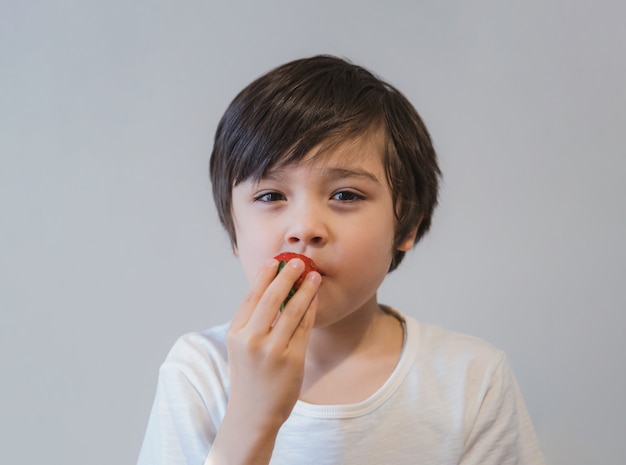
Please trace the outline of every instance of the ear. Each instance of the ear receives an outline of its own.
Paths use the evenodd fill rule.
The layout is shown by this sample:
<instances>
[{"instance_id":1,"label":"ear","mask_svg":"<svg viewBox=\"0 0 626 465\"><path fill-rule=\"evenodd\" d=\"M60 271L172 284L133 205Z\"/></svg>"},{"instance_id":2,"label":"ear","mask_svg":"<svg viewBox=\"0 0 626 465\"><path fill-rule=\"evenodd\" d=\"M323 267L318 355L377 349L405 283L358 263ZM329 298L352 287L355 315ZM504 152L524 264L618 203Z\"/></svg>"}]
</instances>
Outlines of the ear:
<instances>
[{"instance_id":1,"label":"ear","mask_svg":"<svg viewBox=\"0 0 626 465\"><path fill-rule=\"evenodd\" d=\"M416 236L417 236L417 232L421 223L421 220L413 227L407 235L400 243L397 248L398 251L406 252L412 249L414 245Z\"/></svg>"}]
</instances>

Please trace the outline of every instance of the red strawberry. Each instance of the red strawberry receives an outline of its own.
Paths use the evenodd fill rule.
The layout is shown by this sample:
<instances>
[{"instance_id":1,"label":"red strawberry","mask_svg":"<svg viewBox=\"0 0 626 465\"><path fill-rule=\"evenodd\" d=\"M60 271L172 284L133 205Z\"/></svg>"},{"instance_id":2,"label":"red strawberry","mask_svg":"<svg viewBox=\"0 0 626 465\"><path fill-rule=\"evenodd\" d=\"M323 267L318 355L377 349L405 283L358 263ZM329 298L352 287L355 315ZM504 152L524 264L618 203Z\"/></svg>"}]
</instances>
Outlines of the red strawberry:
<instances>
[{"instance_id":1,"label":"red strawberry","mask_svg":"<svg viewBox=\"0 0 626 465\"><path fill-rule=\"evenodd\" d=\"M289 252L284 252L274 257L279 263L277 274L292 258L300 258L305 264L304 270L298 279L294 284L287 297L281 306L281 312L289 299L293 296L304 280L308 272L313 271L318 271L317 267L313 260L306 256L301 254Z\"/></svg>"},{"instance_id":2,"label":"red strawberry","mask_svg":"<svg viewBox=\"0 0 626 465\"><path fill-rule=\"evenodd\" d=\"M297 258L301 259L304 263L305 267L303 272L299 278L294 285L293 288L294 291L298 289L302 283L308 272L313 271L318 271L317 267L313 260L306 256L301 254L289 252L284 252L274 257L274 258L280 262L278 270L280 271L291 259Z\"/></svg>"}]
</instances>

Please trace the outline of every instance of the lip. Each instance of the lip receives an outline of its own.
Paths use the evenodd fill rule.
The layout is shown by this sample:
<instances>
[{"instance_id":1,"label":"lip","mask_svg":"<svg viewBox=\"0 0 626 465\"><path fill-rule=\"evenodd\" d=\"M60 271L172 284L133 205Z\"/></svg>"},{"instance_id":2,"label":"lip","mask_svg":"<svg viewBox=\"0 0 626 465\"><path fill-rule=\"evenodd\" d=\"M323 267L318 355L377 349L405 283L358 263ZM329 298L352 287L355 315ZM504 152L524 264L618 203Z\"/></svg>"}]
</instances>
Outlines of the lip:
<instances>
[{"instance_id":1,"label":"lip","mask_svg":"<svg viewBox=\"0 0 626 465\"><path fill-rule=\"evenodd\" d=\"M324 270L319 266L315 260L316 259L311 258L315 264L316 266L317 271L322 277L326 276L326 274Z\"/></svg>"},{"instance_id":2,"label":"lip","mask_svg":"<svg viewBox=\"0 0 626 465\"><path fill-rule=\"evenodd\" d=\"M316 262L313 260L316 265L316 270L321 276L323 280L326 276L326 272L322 268L318 266Z\"/></svg>"}]
</instances>

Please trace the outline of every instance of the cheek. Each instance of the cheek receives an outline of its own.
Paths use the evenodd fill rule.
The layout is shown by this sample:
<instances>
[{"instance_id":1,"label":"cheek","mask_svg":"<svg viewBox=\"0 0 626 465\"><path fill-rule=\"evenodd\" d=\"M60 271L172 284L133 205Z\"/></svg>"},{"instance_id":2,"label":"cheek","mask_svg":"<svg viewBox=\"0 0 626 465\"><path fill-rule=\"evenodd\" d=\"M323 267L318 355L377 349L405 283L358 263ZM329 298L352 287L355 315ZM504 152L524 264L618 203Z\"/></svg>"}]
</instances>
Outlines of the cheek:
<instances>
[{"instance_id":1,"label":"cheek","mask_svg":"<svg viewBox=\"0 0 626 465\"><path fill-rule=\"evenodd\" d=\"M355 232L344 244L349 250L349 257L345 255L344 259L352 264L351 266L354 272L373 274L377 276L381 274L385 276L391 263L393 253L394 230L390 227L385 227L389 223L379 219L377 224L372 224L371 226Z\"/></svg>"},{"instance_id":2,"label":"cheek","mask_svg":"<svg viewBox=\"0 0 626 465\"><path fill-rule=\"evenodd\" d=\"M251 283L266 260L276 255L279 251L280 244L276 244L275 237L277 236L273 234L268 234L257 224L253 225L249 225L244 222L240 223L236 230L237 244L237 254L243 270L249 282Z\"/></svg>"},{"instance_id":3,"label":"cheek","mask_svg":"<svg viewBox=\"0 0 626 465\"><path fill-rule=\"evenodd\" d=\"M238 251L237 255L240 261L243 270L249 282L252 282L256 273L260 266L260 248L255 246L254 242L245 234L237 234Z\"/></svg>"}]
</instances>

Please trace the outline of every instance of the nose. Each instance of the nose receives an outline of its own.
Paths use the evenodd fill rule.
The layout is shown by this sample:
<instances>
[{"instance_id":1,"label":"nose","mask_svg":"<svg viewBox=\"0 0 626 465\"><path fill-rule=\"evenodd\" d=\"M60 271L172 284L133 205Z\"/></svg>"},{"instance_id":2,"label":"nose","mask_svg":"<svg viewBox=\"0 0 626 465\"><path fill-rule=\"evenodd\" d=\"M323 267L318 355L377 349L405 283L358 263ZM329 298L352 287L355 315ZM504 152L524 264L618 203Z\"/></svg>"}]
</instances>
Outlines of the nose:
<instances>
[{"instance_id":1,"label":"nose","mask_svg":"<svg viewBox=\"0 0 626 465\"><path fill-rule=\"evenodd\" d=\"M291 246L297 246L303 249L307 246L312 246L319 247L325 244L328 240L328 230L325 218L320 209L310 205L300 205L295 206L289 217L285 235L285 242Z\"/></svg>"}]
</instances>

